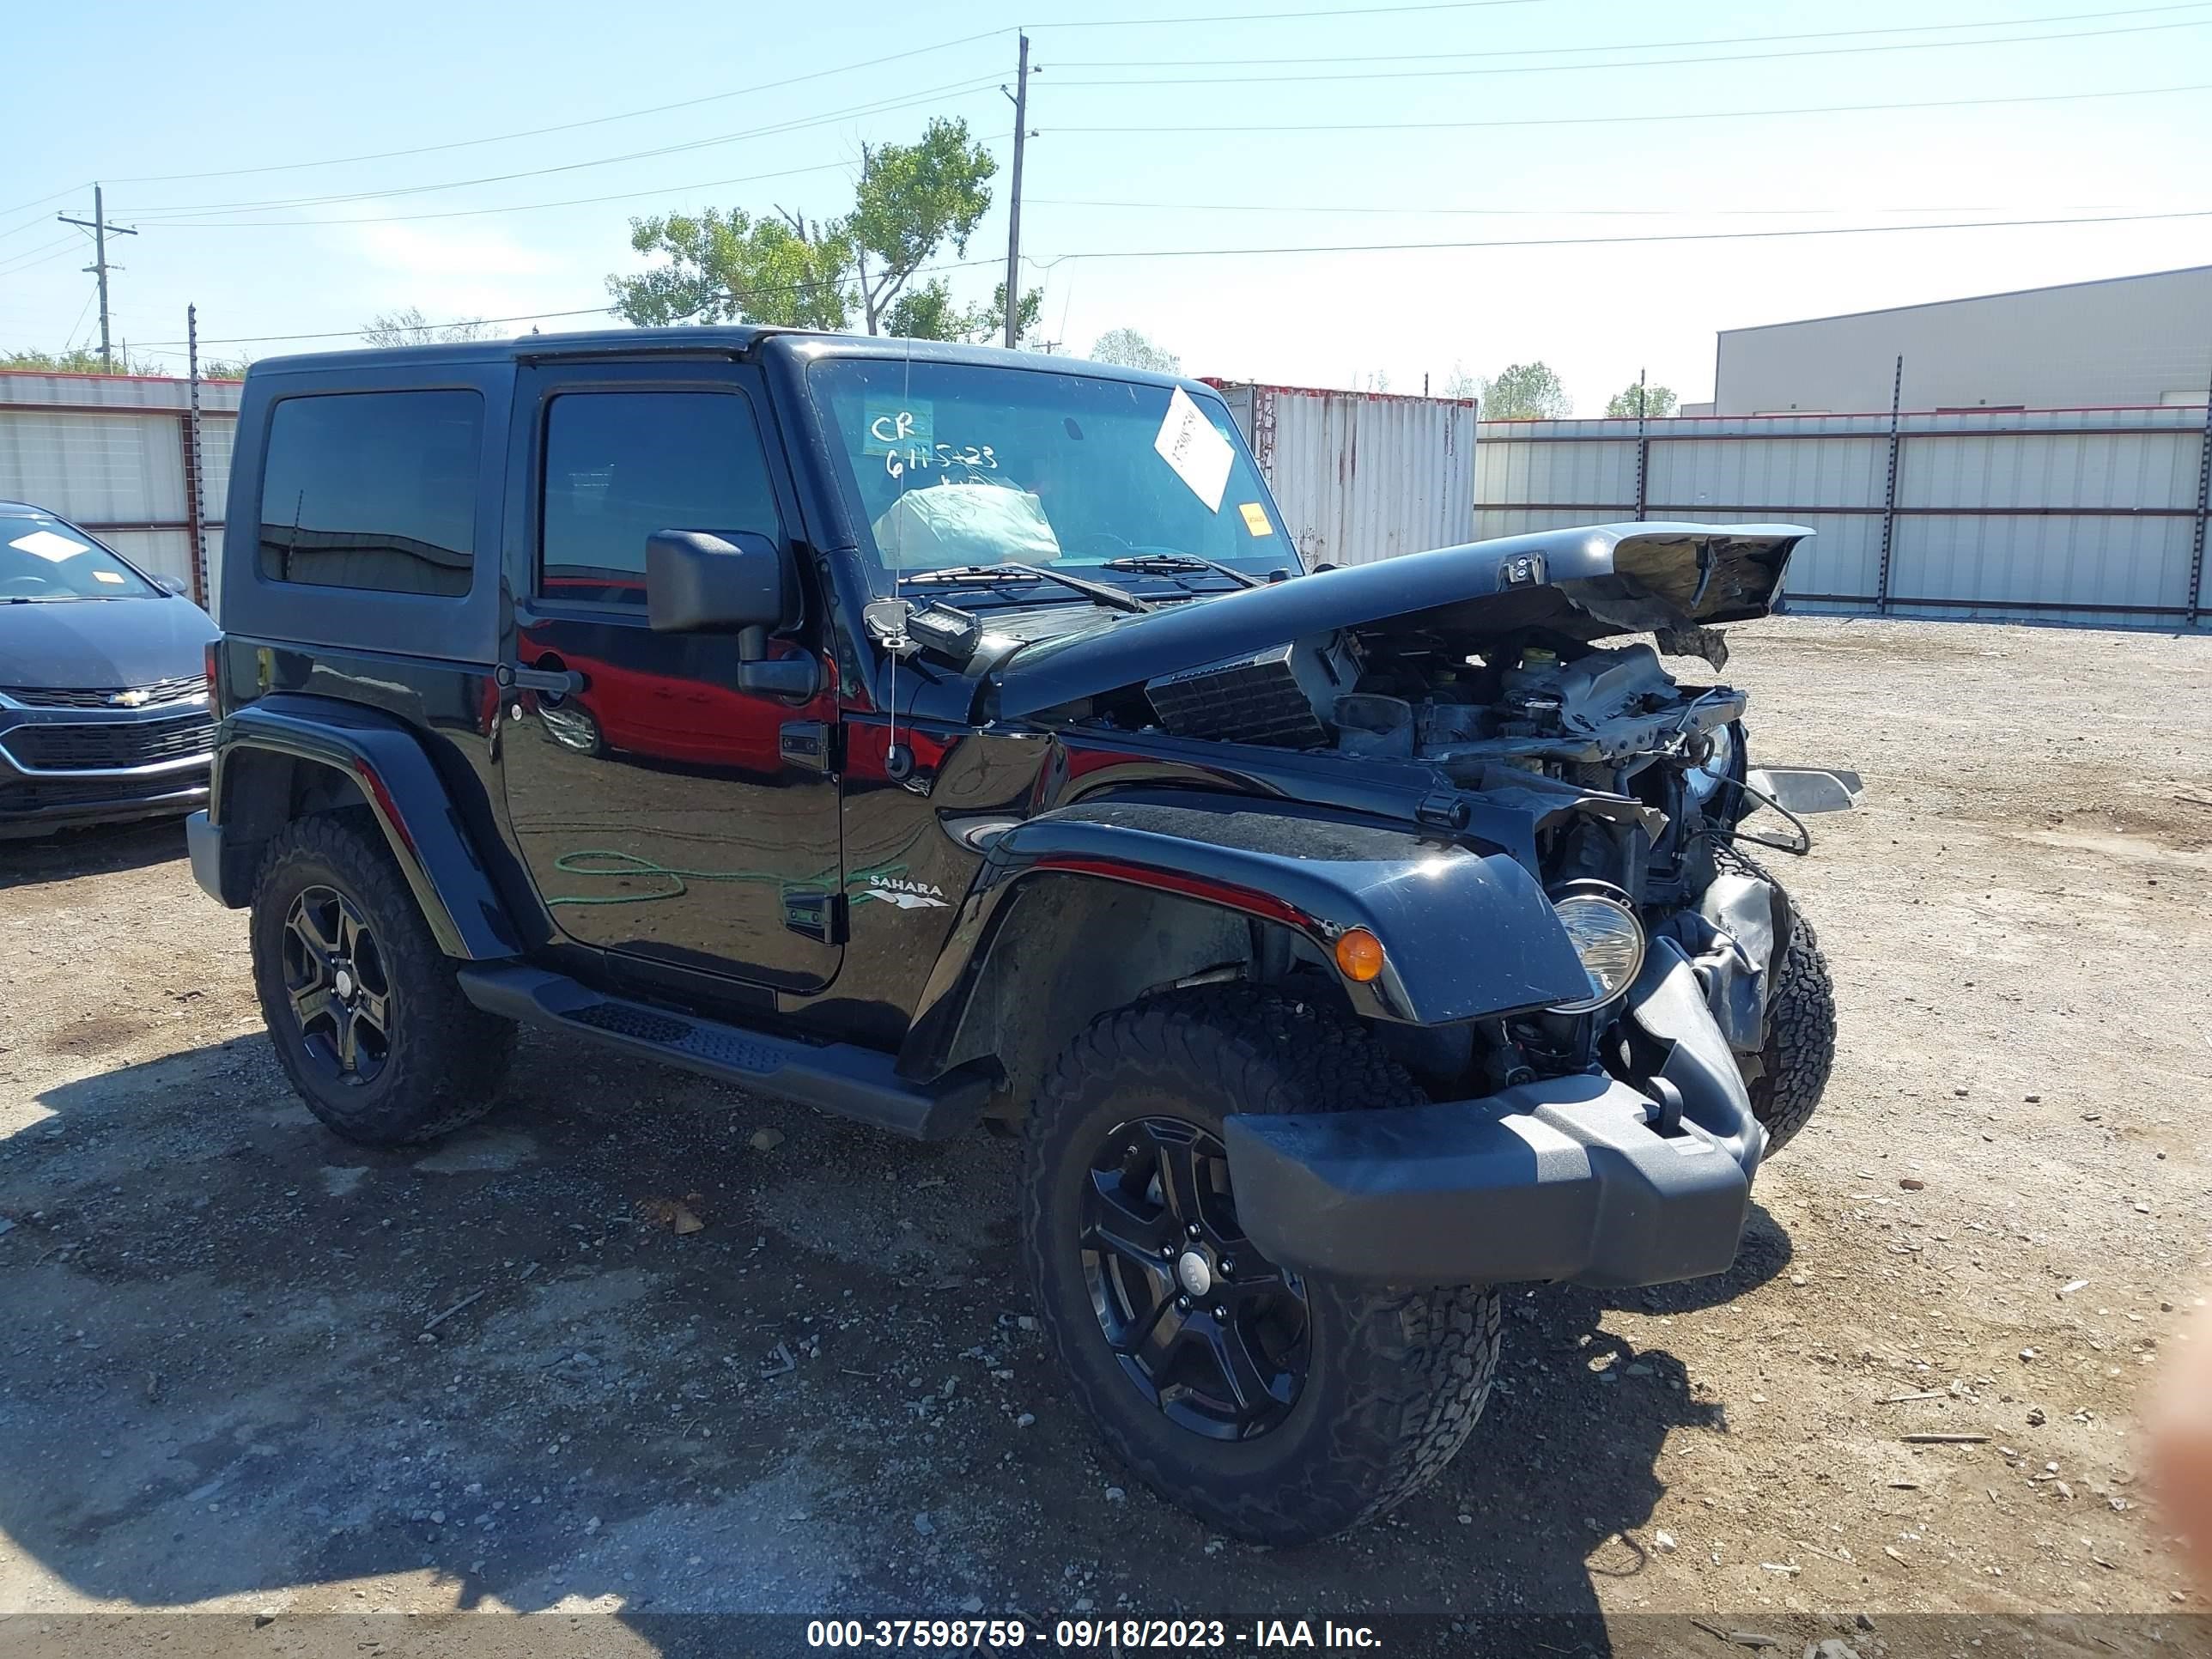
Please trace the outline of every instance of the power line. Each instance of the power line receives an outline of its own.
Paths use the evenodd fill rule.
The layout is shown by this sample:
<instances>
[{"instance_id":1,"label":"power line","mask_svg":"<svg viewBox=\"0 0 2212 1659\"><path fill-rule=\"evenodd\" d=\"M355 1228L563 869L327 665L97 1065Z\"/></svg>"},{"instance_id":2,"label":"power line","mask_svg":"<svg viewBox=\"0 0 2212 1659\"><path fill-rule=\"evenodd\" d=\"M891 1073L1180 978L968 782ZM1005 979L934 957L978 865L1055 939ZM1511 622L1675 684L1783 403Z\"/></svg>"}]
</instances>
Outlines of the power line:
<instances>
[{"instance_id":1,"label":"power line","mask_svg":"<svg viewBox=\"0 0 2212 1659\"><path fill-rule=\"evenodd\" d=\"M2072 40L2212 27L2212 17L2194 20L2029 35L1940 41L1918 41L1594 63L1502 65L1474 68L1368 70L1352 72L1250 75L1225 78L1217 75L1053 80L1056 88L1165 86L1201 84L1216 87L1385 80L1397 81L1613 70L1966 48L1986 48L2010 45Z\"/></svg>"},{"instance_id":2,"label":"power line","mask_svg":"<svg viewBox=\"0 0 2212 1659\"><path fill-rule=\"evenodd\" d=\"M389 160L540 137L685 109L884 65L991 39L1007 31L996 29L850 64L660 105L532 129L398 149L313 161L162 175L142 175L117 180L124 184L165 183L202 179L242 176Z\"/></svg>"},{"instance_id":3,"label":"power line","mask_svg":"<svg viewBox=\"0 0 2212 1659\"><path fill-rule=\"evenodd\" d=\"M851 161L837 161L744 176L583 198L482 208L451 210L411 214L236 221L185 219L161 221L163 229L240 228L286 229L300 227L400 222L526 212L684 194L711 189L849 168Z\"/></svg>"},{"instance_id":4,"label":"power line","mask_svg":"<svg viewBox=\"0 0 2212 1659\"><path fill-rule=\"evenodd\" d=\"M0 217L16 212L43 205L76 194L88 186L88 182L76 185L0 210Z\"/></svg>"},{"instance_id":5,"label":"power line","mask_svg":"<svg viewBox=\"0 0 2212 1659\"><path fill-rule=\"evenodd\" d=\"M1209 15L1141 18L1095 19L1028 25L1030 28L1066 30L1127 27L1158 27L1227 22L1262 22L1271 25L1289 21L1351 16L1366 18L1388 15L1475 9L1502 6L1548 3L1547 0L1433 0L1429 3L1399 4L1369 8L1345 8L1292 12L1247 12Z\"/></svg>"},{"instance_id":6,"label":"power line","mask_svg":"<svg viewBox=\"0 0 2212 1659\"><path fill-rule=\"evenodd\" d=\"M1155 59L1091 60L1056 60L1054 68L1206 68L1419 60L1429 61L1590 54L1622 51L1687 49L1723 45L1765 44L1954 30L2025 27L2202 9L2206 0L2185 0L2185 3L1984 21L1715 38L1488 50L1480 52L1408 53L1282 58L1220 58L1177 62Z\"/></svg>"},{"instance_id":7,"label":"power line","mask_svg":"<svg viewBox=\"0 0 2212 1659\"><path fill-rule=\"evenodd\" d=\"M1182 133L1321 133L1349 131L1456 130L1620 125L1705 120L1735 120L1793 116L2026 105L2154 96L2212 90L2212 82L2174 86L1989 98L1828 106L1807 106L1755 110L1677 111L1662 113L1464 120L1341 123L1090 125L1053 127L1054 132L1093 134Z\"/></svg>"},{"instance_id":8,"label":"power line","mask_svg":"<svg viewBox=\"0 0 2212 1659\"><path fill-rule=\"evenodd\" d=\"M950 96L966 95L996 85L996 76L988 76L945 85L890 100L878 100L816 115L651 149L471 179L310 197L194 204L145 210L138 216L165 221L183 216L238 210L267 210L335 204L344 202L386 199L572 172L689 151L830 125L854 115L886 112Z\"/></svg>"},{"instance_id":9,"label":"power line","mask_svg":"<svg viewBox=\"0 0 2212 1659\"><path fill-rule=\"evenodd\" d=\"M6 264L0 264L0 275L10 275L47 263L82 246L73 234L15 255Z\"/></svg>"},{"instance_id":10,"label":"power line","mask_svg":"<svg viewBox=\"0 0 2212 1659\"><path fill-rule=\"evenodd\" d=\"M604 305L564 311L539 311L496 318L467 318L423 325L434 329L614 314L617 307ZM360 337L363 331L359 325L351 328L255 337L204 337L198 343L204 345L266 343L305 340ZM750 289L731 296L739 302L841 285L846 278L830 277ZM911 275L926 275L1001 264L998 255L917 266ZM188 343L179 340L142 341L142 348L178 347Z\"/></svg>"},{"instance_id":11,"label":"power line","mask_svg":"<svg viewBox=\"0 0 2212 1659\"><path fill-rule=\"evenodd\" d=\"M1672 208L1622 209L1439 207L1427 204L1412 207L1342 204L1178 202L1037 198L1024 198L1031 204L1114 210L1406 216L1462 216L1528 218L1633 217L1637 218L1804 217L1841 213L1913 214L2018 211L2023 210L2004 204L1936 204L1916 206L1856 205L1837 208ZM2108 212L2136 204L2061 204L2069 211Z\"/></svg>"},{"instance_id":12,"label":"power line","mask_svg":"<svg viewBox=\"0 0 2212 1659\"><path fill-rule=\"evenodd\" d=\"M1122 258L1158 258L1443 251L1499 248L1557 247L1706 242L2144 222L2212 218L2212 209L2166 212L1915 224L1798 228L1756 230L1416 242L1232 247L1103 250L1065 253L1036 263L1045 266L1066 261Z\"/></svg>"},{"instance_id":13,"label":"power line","mask_svg":"<svg viewBox=\"0 0 2212 1659\"><path fill-rule=\"evenodd\" d=\"M854 163L841 160L747 175L621 191L578 198L407 214L234 221L201 219L161 220L163 229L243 228L281 230L303 227L402 222L492 216L683 195L733 185L848 169ZM1007 131L981 135L976 142L991 143L1012 136Z\"/></svg>"}]
</instances>

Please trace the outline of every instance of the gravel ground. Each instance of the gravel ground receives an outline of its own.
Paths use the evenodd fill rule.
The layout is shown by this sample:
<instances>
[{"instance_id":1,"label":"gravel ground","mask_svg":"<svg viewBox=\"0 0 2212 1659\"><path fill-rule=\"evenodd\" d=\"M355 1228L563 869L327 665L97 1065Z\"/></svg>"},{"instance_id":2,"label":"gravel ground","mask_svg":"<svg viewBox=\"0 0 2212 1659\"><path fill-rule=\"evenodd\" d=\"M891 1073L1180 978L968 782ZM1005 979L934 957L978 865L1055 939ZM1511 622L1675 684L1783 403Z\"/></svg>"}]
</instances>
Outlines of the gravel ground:
<instances>
[{"instance_id":1,"label":"gravel ground","mask_svg":"<svg viewBox=\"0 0 2212 1659\"><path fill-rule=\"evenodd\" d=\"M244 924L198 894L172 825L0 845L0 1613L618 1610L641 1650L654 1615L699 1611L1075 1614L1678 1613L1813 1640L1911 1611L2200 1613L2136 1464L2138 1401L2212 1279L2204 1085L2212 1052L2212 641L1977 626L1787 619L1735 630L1729 678L1752 690L1754 756L1857 769L1869 785L1863 811L1820 821L1816 856L1781 872L1819 925L1840 988L1842 1052L1823 1112L1760 1180L1753 1227L1729 1275L1649 1292L1515 1291L1498 1392L1445 1477L1381 1523L1322 1547L1270 1553L1211 1535L1107 1462L1048 1363L1011 1255L1012 1149L985 1136L936 1150L529 1033L505 1109L431 1150L378 1153L332 1139L288 1093L269 1054L249 988ZM82 1647L127 1643L126 1625L65 1622ZM680 1236L656 1220L672 1200L706 1224ZM1987 1435L1978 1443L1909 1443L1912 1434Z\"/></svg>"}]
</instances>

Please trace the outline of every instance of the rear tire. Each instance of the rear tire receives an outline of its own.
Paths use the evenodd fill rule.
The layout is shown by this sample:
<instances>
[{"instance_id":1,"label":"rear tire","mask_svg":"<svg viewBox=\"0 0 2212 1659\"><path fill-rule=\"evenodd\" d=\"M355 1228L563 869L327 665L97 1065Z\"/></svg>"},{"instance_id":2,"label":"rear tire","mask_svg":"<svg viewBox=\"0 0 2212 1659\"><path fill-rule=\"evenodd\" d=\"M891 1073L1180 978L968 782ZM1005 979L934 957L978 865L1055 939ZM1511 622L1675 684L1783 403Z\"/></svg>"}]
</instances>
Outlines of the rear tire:
<instances>
[{"instance_id":1,"label":"rear tire","mask_svg":"<svg viewBox=\"0 0 2212 1659\"><path fill-rule=\"evenodd\" d=\"M1324 1111L1419 1103L1426 1098L1401 1066L1357 1025L1275 994L1226 985L1168 994L1100 1016L1053 1066L1026 1125L1021 1199L1024 1255L1040 1318L1081 1401L1112 1450L1164 1497L1212 1525L1254 1541L1289 1545L1328 1536L1388 1510L1433 1478L1467 1439L1486 1401L1500 1344L1499 1300L1488 1288L1417 1290L1354 1285L1276 1270L1240 1232L1218 1139L1228 1113ZM1165 1152L1188 1138L1194 1177L1176 1201ZM1132 1341L1147 1292L1158 1293L1158 1340ZM1184 1313L1170 1302L1194 1282L1213 1285ZM1097 1222L1100 1192L1120 1242L1108 1248ZM1212 1271L1186 1273L1185 1249Z\"/></svg>"},{"instance_id":2,"label":"rear tire","mask_svg":"<svg viewBox=\"0 0 2212 1659\"><path fill-rule=\"evenodd\" d=\"M514 1050L515 1027L468 1004L377 829L359 812L313 814L295 820L270 845L256 878L249 932L257 990L280 1064L310 1110L332 1132L363 1145L397 1146L426 1141L483 1115L492 1108Z\"/></svg>"}]
</instances>

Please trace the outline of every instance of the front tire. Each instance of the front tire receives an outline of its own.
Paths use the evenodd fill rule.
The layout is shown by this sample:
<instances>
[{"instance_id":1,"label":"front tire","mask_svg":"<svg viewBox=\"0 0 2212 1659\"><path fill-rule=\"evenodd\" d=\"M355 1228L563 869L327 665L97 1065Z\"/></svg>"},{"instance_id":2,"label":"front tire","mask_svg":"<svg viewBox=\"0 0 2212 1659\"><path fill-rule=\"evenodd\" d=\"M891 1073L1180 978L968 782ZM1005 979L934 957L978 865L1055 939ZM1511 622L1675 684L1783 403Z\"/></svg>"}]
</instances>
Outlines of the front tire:
<instances>
[{"instance_id":1,"label":"front tire","mask_svg":"<svg viewBox=\"0 0 2212 1659\"><path fill-rule=\"evenodd\" d=\"M1755 1068L1747 1065L1747 1088L1754 1115L1767 1131L1766 1156L1778 1152L1803 1128L1821 1100L1834 1063L1838 1024L1832 975L1812 923L1791 903L1794 924L1789 943L1773 967L1766 1013L1766 1036ZM1733 847L1725 849L1721 862L1786 890L1757 860Z\"/></svg>"},{"instance_id":2,"label":"front tire","mask_svg":"<svg viewBox=\"0 0 2212 1659\"><path fill-rule=\"evenodd\" d=\"M297 818L273 842L262 862L252 902L250 936L257 991L280 1064L310 1110L332 1132L363 1145L395 1146L427 1141L490 1110L514 1050L514 1027L468 1004L379 832L356 813L325 813Z\"/></svg>"},{"instance_id":3,"label":"front tire","mask_svg":"<svg viewBox=\"0 0 2212 1659\"><path fill-rule=\"evenodd\" d=\"M1831 972L1811 923L1798 915L1789 944L1775 969L1767 1009L1767 1035L1758 1075L1749 1081L1748 1092L1753 1112L1767 1131L1767 1156L1778 1152L1803 1128L1820 1103L1832 1067L1836 1045L1837 1018Z\"/></svg>"},{"instance_id":4,"label":"front tire","mask_svg":"<svg viewBox=\"0 0 2212 1659\"><path fill-rule=\"evenodd\" d=\"M1111 1449L1161 1495L1212 1524L1252 1541L1291 1545L1329 1535L1386 1510L1433 1478L1468 1437L1486 1399L1499 1348L1500 1304L1489 1289L1411 1290L1352 1285L1276 1268L1242 1235L1218 1137L1230 1112L1311 1112L1418 1103L1426 1099L1401 1067L1358 1026L1271 992L1220 986L1158 996L1098 1018L1052 1068L1026 1126L1022 1182L1023 1250L1040 1318L1081 1401Z\"/></svg>"}]
</instances>

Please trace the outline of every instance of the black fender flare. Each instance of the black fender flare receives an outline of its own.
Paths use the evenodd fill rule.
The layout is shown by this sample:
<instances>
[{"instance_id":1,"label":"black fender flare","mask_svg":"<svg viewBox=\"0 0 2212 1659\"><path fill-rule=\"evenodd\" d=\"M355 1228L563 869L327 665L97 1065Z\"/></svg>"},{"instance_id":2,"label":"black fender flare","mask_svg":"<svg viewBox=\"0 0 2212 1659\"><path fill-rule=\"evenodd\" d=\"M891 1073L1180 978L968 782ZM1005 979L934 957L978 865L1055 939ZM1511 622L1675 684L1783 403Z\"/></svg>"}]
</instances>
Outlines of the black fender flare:
<instances>
[{"instance_id":1,"label":"black fender flare","mask_svg":"<svg viewBox=\"0 0 2212 1659\"><path fill-rule=\"evenodd\" d=\"M233 807L225 784L229 761L242 751L267 751L328 768L351 781L373 814L441 949L449 957L483 961L514 957L524 948L496 890L422 743L404 722L374 710L330 700L281 694L231 710L219 726L210 797L209 820L219 829Z\"/></svg>"},{"instance_id":2,"label":"black fender flare","mask_svg":"<svg viewBox=\"0 0 2212 1659\"><path fill-rule=\"evenodd\" d=\"M1014 894L1041 878L1073 878L1126 883L1281 925L1305 937L1333 962L1334 940L1353 927L1370 930L1384 945L1383 970L1371 981L1341 980L1353 1011L1365 1018L1422 1026L1508 1015L1584 997L1589 981L1537 879L1512 856L1398 824L1307 805L1189 791L1162 791L1084 801L1040 814L1005 830L993 842L928 979L902 1054L902 1071L920 1077L941 1070Z\"/></svg>"}]
</instances>

